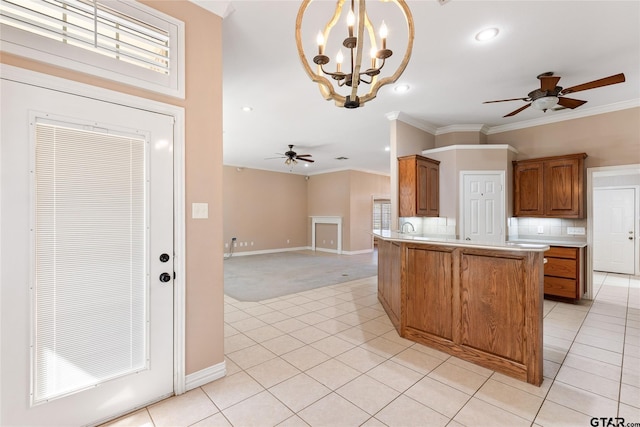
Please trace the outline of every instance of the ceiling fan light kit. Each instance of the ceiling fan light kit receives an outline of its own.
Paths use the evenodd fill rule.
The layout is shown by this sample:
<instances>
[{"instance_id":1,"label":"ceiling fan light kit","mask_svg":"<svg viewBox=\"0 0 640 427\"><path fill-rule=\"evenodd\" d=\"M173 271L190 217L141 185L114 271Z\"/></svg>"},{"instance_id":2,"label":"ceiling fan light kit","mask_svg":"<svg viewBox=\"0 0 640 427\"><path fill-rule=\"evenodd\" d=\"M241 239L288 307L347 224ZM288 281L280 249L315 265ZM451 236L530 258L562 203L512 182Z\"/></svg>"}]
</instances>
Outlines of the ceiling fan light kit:
<instances>
[{"instance_id":1,"label":"ceiling fan light kit","mask_svg":"<svg viewBox=\"0 0 640 427\"><path fill-rule=\"evenodd\" d=\"M349 7L345 7L345 0L338 0L333 15L317 36L317 53L311 61L315 66L315 71L304 51L302 39L302 23L307 9L314 0L303 0L297 16L295 31L296 42L299 56L305 70L311 79L317 83L324 98L328 100L333 100L337 106L351 109L358 108L376 97L378 91L382 86L393 83L400 77L407 65L411 55L414 37L414 21L408 6L404 0L389 0L385 2L397 5L404 17L407 27L407 44L404 55L397 69L390 76L381 77L381 71L387 60L393 55L393 51L387 48L388 28L382 20L378 38L367 13L365 0L350 0ZM342 16L346 18L346 37L342 41L342 46L348 50L348 64L343 71L342 64L345 59L341 49L337 50L335 71L329 71L330 58L325 54L327 44L331 39L332 29ZM363 69L363 58L366 45L371 52L370 67ZM347 96L341 94L336 90L346 86ZM367 88L366 92L358 89L362 87Z\"/></svg>"},{"instance_id":2,"label":"ceiling fan light kit","mask_svg":"<svg viewBox=\"0 0 640 427\"><path fill-rule=\"evenodd\" d=\"M570 98L563 95L624 82L626 77L621 73L586 83L563 89L562 87L557 85L561 77L555 76L553 72L546 72L536 76L540 81L540 88L533 91L529 92L527 97L488 101L483 103L494 103L521 100L529 103L522 107L502 117L510 117L515 115L531 106L544 112L558 105L565 108L574 109L586 103L586 101Z\"/></svg>"},{"instance_id":3,"label":"ceiling fan light kit","mask_svg":"<svg viewBox=\"0 0 640 427\"><path fill-rule=\"evenodd\" d=\"M314 163L314 160L311 159L312 154L297 154L293 149L294 145L288 144L289 150L282 154L279 154L279 157L269 158L267 159L284 158L285 160L285 165L293 167L298 164L298 160L303 161L309 163ZM309 166L306 163L305 166Z\"/></svg>"}]
</instances>

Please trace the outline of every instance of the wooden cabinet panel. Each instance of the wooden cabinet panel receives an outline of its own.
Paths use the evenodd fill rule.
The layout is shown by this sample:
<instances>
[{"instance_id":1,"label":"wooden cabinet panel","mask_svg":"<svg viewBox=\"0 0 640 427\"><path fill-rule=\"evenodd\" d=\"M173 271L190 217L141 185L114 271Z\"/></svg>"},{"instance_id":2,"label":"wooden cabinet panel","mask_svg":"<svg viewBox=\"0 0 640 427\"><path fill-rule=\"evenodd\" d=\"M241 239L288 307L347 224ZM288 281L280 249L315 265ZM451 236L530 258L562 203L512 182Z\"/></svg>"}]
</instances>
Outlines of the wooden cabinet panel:
<instances>
[{"instance_id":1,"label":"wooden cabinet panel","mask_svg":"<svg viewBox=\"0 0 640 427\"><path fill-rule=\"evenodd\" d=\"M378 245L378 297L381 303L385 308L392 322L398 331L400 330L401 290L401 248L400 243L383 240L379 240Z\"/></svg>"},{"instance_id":2,"label":"wooden cabinet panel","mask_svg":"<svg viewBox=\"0 0 640 427\"><path fill-rule=\"evenodd\" d=\"M545 257L547 261L544 267L544 294L549 296L576 299L580 299L583 290L582 285L584 278L584 264L583 260L584 252L583 248L552 246L545 253Z\"/></svg>"},{"instance_id":3,"label":"wooden cabinet panel","mask_svg":"<svg viewBox=\"0 0 640 427\"><path fill-rule=\"evenodd\" d=\"M417 248L407 248L406 287L406 327L412 328L422 332L449 340L453 340L452 323L452 258L451 251L428 250Z\"/></svg>"},{"instance_id":4,"label":"wooden cabinet panel","mask_svg":"<svg viewBox=\"0 0 640 427\"><path fill-rule=\"evenodd\" d=\"M542 162L530 162L528 163L518 164L514 165L514 210L518 216L539 216L544 215L543 188L543 172L544 170Z\"/></svg>"},{"instance_id":5,"label":"wooden cabinet panel","mask_svg":"<svg viewBox=\"0 0 640 427\"><path fill-rule=\"evenodd\" d=\"M573 299L577 298L576 291L576 279L571 279L556 277L544 276L544 284L545 294L550 295Z\"/></svg>"},{"instance_id":6,"label":"wooden cabinet panel","mask_svg":"<svg viewBox=\"0 0 640 427\"><path fill-rule=\"evenodd\" d=\"M462 267L460 288L461 296L461 341L463 345L501 356L514 361L523 362L525 351L524 343L525 337L522 333L525 327L525 290L523 273L526 267L524 258L502 257L498 252L491 255L463 253L461 263Z\"/></svg>"},{"instance_id":7,"label":"wooden cabinet panel","mask_svg":"<svg viewBox=\"0 0 640 427\"><path fill-rule=\"evenodd\" d=\"M514 168L514 216L569 218L584 218L585 214L584 204L584 159L588 156L584 153L570 155L526 160L513 162Z\"/></svg>"},{"instance_id":8,"label":"wooden cabinet panel","mask_svg":"<svg viewBox=\"0 0 640 427\"><path fill-rule=\"evenodd\" d=\"M438 217L439 213L439 161L430 159L416 155L399 157L398 164L399 196L399 217L430 216Z\"/></svg>"}]
</instances>

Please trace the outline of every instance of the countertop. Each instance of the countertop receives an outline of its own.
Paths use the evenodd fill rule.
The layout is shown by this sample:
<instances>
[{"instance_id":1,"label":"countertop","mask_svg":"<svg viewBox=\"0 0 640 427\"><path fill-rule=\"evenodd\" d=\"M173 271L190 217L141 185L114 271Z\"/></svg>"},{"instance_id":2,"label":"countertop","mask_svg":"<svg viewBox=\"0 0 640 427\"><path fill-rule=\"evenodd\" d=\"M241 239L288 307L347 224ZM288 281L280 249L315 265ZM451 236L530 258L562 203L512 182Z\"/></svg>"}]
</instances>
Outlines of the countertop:
<instances>
[{"instance_id":1,"label":"countertop","mask_svg":"<svg viewBox=\"0 0 640 427\"><path fill-rule=\"evenodd\" d=\"M395 232L383 230L373 230L373 235L381 238L387 240L415 243L425 243L437 245L444 245L484 249L518 251L545 251L549 249L549 245L544 243L536 243L519 241L501 242L486 242L441 238L424 236L420 234Z\"/></svg>"},{"instance_id":2,"label":"countertop","mask_svg":"<svg viewBox=\"0 0 640 427\"><path fill-rule=\"evenodd\" d=\"M567 241L555 240L529 239L514 239L507 242L516 243L526 243L524 244L535 243L542 244L552 246L572 247L577 248L583 248L587 246L586 242Z\"/></svg>"}]
</instances>

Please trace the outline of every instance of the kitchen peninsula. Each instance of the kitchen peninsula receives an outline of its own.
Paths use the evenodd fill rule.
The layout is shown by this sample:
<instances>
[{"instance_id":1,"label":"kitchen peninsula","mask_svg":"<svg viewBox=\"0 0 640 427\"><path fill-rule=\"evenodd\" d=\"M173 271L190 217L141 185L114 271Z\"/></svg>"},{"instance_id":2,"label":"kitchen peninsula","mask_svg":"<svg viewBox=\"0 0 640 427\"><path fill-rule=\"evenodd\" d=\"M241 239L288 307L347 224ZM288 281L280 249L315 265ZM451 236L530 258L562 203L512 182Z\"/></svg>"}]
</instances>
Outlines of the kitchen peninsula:
<instances>
[{"instance_id":1,"label":"kitchen peninsula","mask_svg":"<svg viewBox=\"0 0 640 427\"><path fill-rule=\"evenodd\" d=\"M398 332L402 337L431 347L468 361L539 386L543 379L543 256L549 246L541 244L513 243L481 243L463 240L432 238L409 234L384 231L373 231L378 241L378 298Z\"/></svg>"}]
</instances>

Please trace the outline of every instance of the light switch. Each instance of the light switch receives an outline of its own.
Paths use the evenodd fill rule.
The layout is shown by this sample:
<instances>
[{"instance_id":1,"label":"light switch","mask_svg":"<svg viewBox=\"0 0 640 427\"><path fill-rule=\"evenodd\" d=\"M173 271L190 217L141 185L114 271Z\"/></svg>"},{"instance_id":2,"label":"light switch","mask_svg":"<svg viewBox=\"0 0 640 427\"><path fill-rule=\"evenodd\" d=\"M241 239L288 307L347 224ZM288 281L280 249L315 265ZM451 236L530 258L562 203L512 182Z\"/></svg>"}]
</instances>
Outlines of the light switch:
<instances>
[{"instance_id":1,"label":"light switch","mask_svg":"<svg viewBox=\"0 0 640 427\"><path fill-rule=\"evenodd\" d=\"M192 203L192 218L195 219L208 219L208 203Z\"/></svg>"}]
</instances>

